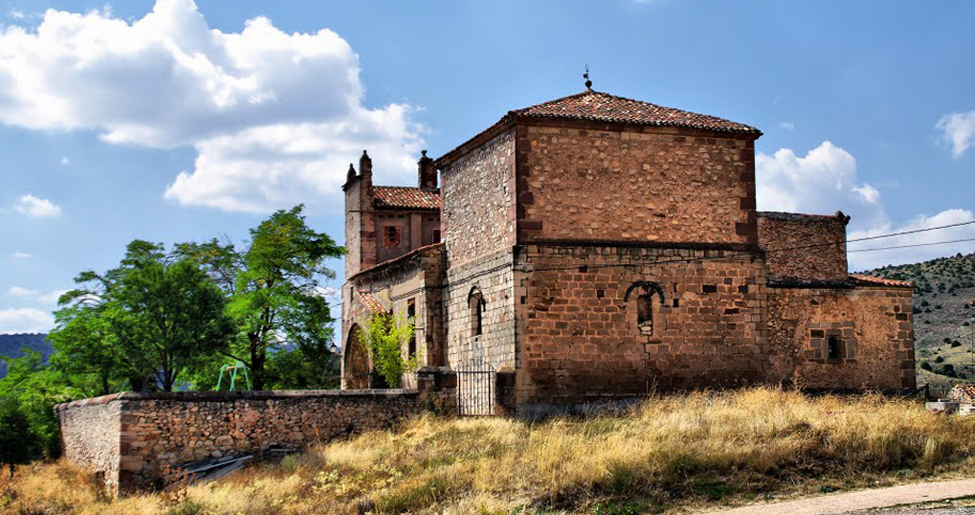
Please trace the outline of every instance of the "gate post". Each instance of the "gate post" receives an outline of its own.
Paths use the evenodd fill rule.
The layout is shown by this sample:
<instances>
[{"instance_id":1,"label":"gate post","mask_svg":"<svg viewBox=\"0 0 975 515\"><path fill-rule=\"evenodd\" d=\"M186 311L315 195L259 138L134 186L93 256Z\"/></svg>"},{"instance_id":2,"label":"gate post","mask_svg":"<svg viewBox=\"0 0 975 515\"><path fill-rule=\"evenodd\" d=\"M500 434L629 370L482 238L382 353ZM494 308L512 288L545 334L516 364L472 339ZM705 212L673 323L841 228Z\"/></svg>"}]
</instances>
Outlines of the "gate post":
<instances>
[{"instance_id":1,"label":"gate post","mask_svg":"<svg viewBox=\"0 0 975 515\"><path fill-rule=\"evenodd\" d=\"M496 372L495 381L495 414L501 416L514 416L516 412L516 372L507 367Z\"/></svg>"},{"instance_id":2,"label":"gate post","mask_svg":"<svg viewBox=\"0 0 975 515\"><path fill-rule=\"evenodd\" d=\"M419 402L421 407L441 415L457 415L457 374L448 367L438 367L426 366L417 370L417 389L419 393Z\"/></svg>"}]
</instances>

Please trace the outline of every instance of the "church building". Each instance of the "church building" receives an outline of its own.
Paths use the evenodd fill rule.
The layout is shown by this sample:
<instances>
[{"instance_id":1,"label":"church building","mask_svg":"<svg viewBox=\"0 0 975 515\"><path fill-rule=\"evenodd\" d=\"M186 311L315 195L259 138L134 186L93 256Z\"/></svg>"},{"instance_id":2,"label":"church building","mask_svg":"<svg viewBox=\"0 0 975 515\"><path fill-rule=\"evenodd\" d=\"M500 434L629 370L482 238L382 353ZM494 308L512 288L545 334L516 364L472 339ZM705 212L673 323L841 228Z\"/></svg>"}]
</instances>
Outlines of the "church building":
<instances>
[{"instance_id":1,"label":"church building","mask_svg":"<svg viewBox=\"0 0 975 515\"><path fill-rule=\"evenodd\" d=\"M756 211L755 142L763 133L748 125L587 89L581 93L506 113L497 122L437 159L420 158L416 187L373 185L371 160L365 151L344 185L347 250L343 291L343 388L377 387L377 374L358 336L375 312L415 320L415 337L403 345L403 357L417 355L422 365L457 370L483 369L505 378L511 409L525 415L645 395L651 391L789 383L809 389L896 390L915 387L911 283L849 274L846 256L847 216Z\"/></svg>"}]
</instances>

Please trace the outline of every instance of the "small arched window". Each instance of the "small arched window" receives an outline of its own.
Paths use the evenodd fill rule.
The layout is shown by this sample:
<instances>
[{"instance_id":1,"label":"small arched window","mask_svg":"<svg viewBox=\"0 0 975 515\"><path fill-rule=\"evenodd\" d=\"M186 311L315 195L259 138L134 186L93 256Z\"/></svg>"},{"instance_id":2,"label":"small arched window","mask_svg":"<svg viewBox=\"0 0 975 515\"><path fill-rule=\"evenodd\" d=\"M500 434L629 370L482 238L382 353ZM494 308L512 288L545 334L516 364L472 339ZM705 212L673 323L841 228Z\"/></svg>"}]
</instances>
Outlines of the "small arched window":
<instances>
[{"instance_id":1,"label":"small arched window","mask_svg":"<svg viewBox=\"0 0 975 515\"><path fill-rule=\"evenodd\" d=\"M636 320L638 329L641 335L646 336L654 336L654 317L655 303L658 308L663 305L664 300L662 288L657 283L646 281L639 281L632 284L628 289L624 297L624 302L630 302L631 295L635 295L636 311Z\"/></svg>"},{"instance_id":2,"label":"small arched window","mask_svg":"<svg viewBox=\"0 0 975 515\"><path fill-rule=\"evenodd\" d=\"M483 328L483 319L485 304L483 296L478 288L474 286L469 295L468 300L470 312L471 326L471 332L472 336L478 336L482 334Z\"/></svg>"}]
</instances>

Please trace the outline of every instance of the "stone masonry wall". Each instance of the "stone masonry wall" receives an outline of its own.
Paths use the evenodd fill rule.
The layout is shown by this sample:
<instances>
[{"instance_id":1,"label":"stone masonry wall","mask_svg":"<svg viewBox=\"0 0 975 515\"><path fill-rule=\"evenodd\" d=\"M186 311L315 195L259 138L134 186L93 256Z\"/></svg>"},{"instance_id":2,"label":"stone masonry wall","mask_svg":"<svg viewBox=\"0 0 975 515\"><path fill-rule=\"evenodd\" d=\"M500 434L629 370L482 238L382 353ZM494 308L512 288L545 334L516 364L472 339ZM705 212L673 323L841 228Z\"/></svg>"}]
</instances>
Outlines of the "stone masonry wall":
<instances>
[{"instance_id":1,"label":"stone masonry wall","mask_svg":"<svg viewBox=\"0 0 975 515\"><path fill-rule=\"evenodd\" d=\"M889 390L915 387L912 300L912 288L855 287L857 288L769 288L769 337L772 355L771 378L786 382L796 381L802 387L817 389L874 389ZM827 342L831 336L837 338L841 345L841 359L827 360Z\"/></svg>"},{"instance_id":2,"label":"stone masonry wall","mask_svg":"<svg viewBox=\"0 0 975 515\"><path fill-rule=\"evenodd\" d=\"M518 134L519 159L524 154L528 166L519 168L519 244L542 240L613 240L633 242L657 242L756 243L754 145L751 138L716 137L712 134L654 127L642 129L604 130L580 128L528 126Z\"/></svg>"},{"instance_id":3,"label":"stone masonry wall","mask_svg":"<svg viewBox=\"0 0 975 515\"><path fill-rule=\"evenodd\" d=\"M57 407L67 458L102 474L110 488L124 490L154 485L159 480L164 464L179 465L217 457L245 455L276 447L301 448L313 442L326 441L366 430L389 428L404 418L421 411L424 401L415 390L359 390L351 391L205 392L189 392L150 394L125 393L98 399L64 404Z\"/></svg>"},{"instance_id":4,"label":"stone masonry wall","mask_svg":"<svg viewBox=\"0 0 975 515\"><path fill-rule=\"evenodd\" d=\"M770 277L826 281L844 281L848 278L846 247L846 216L818 216L787 213L759 213L758 218L759 241L762 249L767 251L766 256ZM819 244L835 242L832 246ZM795 249L783 251L778 249Z\"/></svg>"},{"instance_id":5,"label":"stone masonry wall","mask_svg":"<svg viewBox=\"0 0 975 515\"><path fill-rule=\"evenodd\" d=\"M740 254L722 250L656 249L641 247L545 246L528 245L516 260L516 269L523 271L515 288L519 317L524 319L518 330L519 359L517 394L519 404L553 404L590 402L613 397L642 395L654 389L733 386L764 382L768 360L765 322L766 288L763 262L756 256L724 260L696 261ZM637 323L637 298L642 289L638 286L627 301L626 295L631 285L643 281L656 284L660 293L653 293L653 335L643 333Z\"/></svg>"},{"instance_id":6,"label":"stone masonry wall","mask_svg":"<svg viewBox=\"0 0 975 515\"><path fill-rule=\"evenodd\" d=\"M452 267L482 255L494 252L513 243L514 213L514 144L513 131L507 131L469 153L442 170L442 190L444 237L447 247L448 261Z\"/></svg>"},{"instance_id":7,"label":"stone masonry wall","mask_svg":"<svg viewBox=\"0 0 975 515\"><path fill-rule=\"evenodd\" d=\"M60 420L62 449L63 456L71 462L83 464L93 473L100 477L110 491L116 491L119 485L121 433L119 424L121 403L115 401L119 395L110 395L73 403L70 409L58 409L57 413Z\"/></svg>"},{"instance_id":8,"label":"stone masonry wall","mask_svg":"<svg viewBox=\"0 0 975 515\"><path fill-rule=\"evenodd\" d=\"M424 247L399 261L380 265L355 277L344 285L345 291L356 290L348 308L343 310L343 352L350 352L353 345L359 345L349 338L354 325L365 328L374 312L361 302L362 292L367 292L382 304L387 311L391 310L395 319L407 319L410 301L414 303L416 350L420 366L436 366L442 364L443 358L444 335L442 323L443 297L442 287L444 262L443 245ZM415 387L413 374L405 374L403 387ZM408 343L403 343L402 353L405 358L409 352ZM350 382L344 379L343 384L361 384L361 380ZM345 370L343 377L347 379Z\"/></svg>"},{"instance_id":9,"label":"stone masonry wall","mask_svg":"<svg viewBox=\"0 0 975 515\"><path fill-rule=\"evenodd\" d=\"M515 320L513 290L514 278L512 253L510 248L466 263L460 266L451 266L447 273L447 288L445 296L447 319L447 359L450 366L455 368L476 361L483 362L496 369L515 366ZM472 313L469 301L471 291L476 288L484 298L484 311L482 319L482 334L476 337L472 330Z\"/></svg>"}]
</instances>

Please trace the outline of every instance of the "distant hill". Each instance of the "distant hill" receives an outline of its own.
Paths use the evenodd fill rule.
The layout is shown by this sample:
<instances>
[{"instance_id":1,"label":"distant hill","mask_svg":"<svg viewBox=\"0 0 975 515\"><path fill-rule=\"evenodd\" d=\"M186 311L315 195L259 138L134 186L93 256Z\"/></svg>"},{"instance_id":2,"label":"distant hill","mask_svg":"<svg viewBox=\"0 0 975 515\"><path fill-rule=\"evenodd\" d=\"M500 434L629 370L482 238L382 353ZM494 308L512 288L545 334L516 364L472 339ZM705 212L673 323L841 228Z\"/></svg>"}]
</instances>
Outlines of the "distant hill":
<instances>
[{"instance_id":1,"label":"distant hill","mask_svg":"<svg viewBox=\"0 0 975 515\"><path fill-rule=\"evenodd\" d=\"M21 348L26 347L42 353L45 359L51 354L52 350L51 344L46 339L46 334L34 333L32 334L0 334L0 356L13 358L21 356ZM0 379L6 375L6 363L0 360Z\"/></svg>"},{"instance_id":2,"label":"distant hill","mask_svg":"<svg viewBox=\"0 0 975 515\"><path fill-rule=\"evenodd\" d=\"M975 253L964 255L960 253L954 256L936 259L916 264L888 266L863 273L886 278L915 281L917 287L914 299L914 323L919 386L928 383L941 390L963 380L975 380L975 354L973 350L972 331L975 327L971 321L975 314Z\"/></svg>"}]
</instances>

